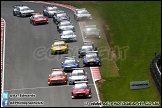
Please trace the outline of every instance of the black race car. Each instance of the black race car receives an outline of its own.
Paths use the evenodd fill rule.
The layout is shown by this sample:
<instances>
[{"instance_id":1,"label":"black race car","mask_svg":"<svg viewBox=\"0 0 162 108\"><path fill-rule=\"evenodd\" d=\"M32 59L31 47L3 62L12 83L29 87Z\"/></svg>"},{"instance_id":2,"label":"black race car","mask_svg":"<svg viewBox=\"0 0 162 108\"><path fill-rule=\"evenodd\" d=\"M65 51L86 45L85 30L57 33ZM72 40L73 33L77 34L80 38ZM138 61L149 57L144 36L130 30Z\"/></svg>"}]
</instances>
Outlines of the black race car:
<instances>
[{"instance_id":1,"label":"black race car","mask_svg":"<svg viewBox=\"0 0 162 108\"><path fill-rule=\"evenodd\" d=\"M98 55L98 51L89 51L91 52L87 52L85 56L83 58L83 67L86 66L100 66L101 65L101 61L99 56Z\"/></svg>"}]
</instances>

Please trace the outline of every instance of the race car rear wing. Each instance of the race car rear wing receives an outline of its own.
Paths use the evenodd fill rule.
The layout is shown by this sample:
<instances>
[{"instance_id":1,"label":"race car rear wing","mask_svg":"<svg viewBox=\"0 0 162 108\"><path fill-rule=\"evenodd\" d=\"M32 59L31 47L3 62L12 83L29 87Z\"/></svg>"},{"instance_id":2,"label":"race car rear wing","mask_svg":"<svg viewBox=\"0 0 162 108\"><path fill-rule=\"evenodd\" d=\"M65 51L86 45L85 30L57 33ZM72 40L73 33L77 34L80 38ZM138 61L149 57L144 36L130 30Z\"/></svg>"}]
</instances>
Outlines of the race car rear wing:
<instances>
[{"instance_id":1,"label":"race car rear wing","mask_svg":"<svg viewBox=\"0 0 162 108\"><path fill-rule=\"evenodd\" d=\"M64 58L76 58L76 56L64 56Z\"/></svg>"},{"instance_id":2,"label":"race car rear wing","mask_svg":"<svg viewBox=\"0 0 162 108\"><path fill-rule=\"evenodd\" d=\"M84 83L88 84L88 81L76 81L73 83L78 84L86 84Z\"/></svg>"},{"instance_id":3,"label":"race car rear wing","mask_svg":"<svg viewBox=\"0 0 162 108\"><path fill-rule=\"evenodd\" d=\"M78 11L81 10L86 10L86 8L79 8L74 10Z\"/></svg>"},{"instance_id":4,"label":"race car rear wing","mask_svg":"<svg viewBox=\"0 0 162 108\"><path fill-rule=\"evenodd\" d=\"M94 44L96 42L92 42L89 40L85 40L87 41L83 41L83 44L86 44L90 43Z\"/></svg>"},{"instance_id":5,"label":"race car rear wing","mask_svg":"<svg viewBox=\"0 0 162 108\"><path fill-rule=\"evenodd\" d=\"M43 6L44 8L49 7L57 7L54 5L47 5Z\"/></svg>"},{"instance_id":6,"label":"race car rear wing","mask_svg":"<svg viewBox=\"0 0 162 108\"><path fill-rule=\"evenodd\" d=\"M41 14L41 12L35 12L31 13L32 15L37 14Z\"/></svg>"},{"instance_id":7,"label":"race car rear wing","mask_svg":"<svg viewBox=\"0 0 162 108\"><path fill-rule=\"evenodd\" d=\"M63 39L54 39L55 43L57 41L66 41Z\"/></svg>"},{"instance_id":8,"label":"race car rear wing","mask_svg":"<svg viewBox=\"0 0 162 108\"><path fill-rule=\"evenodd\" d=\"M21 7L25 5L14 5L13 8Z\"/></svg>"},{"instance_id":9,"label":"race car rear wing","mask_svg":"<svg viewBox=\"0 0 162 108\"><path fill-rule=\"evenodd\" d=\"M61 68L53 68L50 70L64 70Z\"/></svg>"},{"instance_id":10,"label":"race car rear wing","mask_svg":"<svg viewBox=\"0 0 162 108\"><path fill-rule=\"evenodd\" d=\"M84 68L71 68L74 70L84 70Z\"/></svg>"},{"instance_id":11,"label":"race car rear wing","mask_svg":"<svg viewBox=\"0 0 162 108\"><path fill-rule=\"evenodd\" d=\"M98 53L98 51L87 51L86 54L89 53Z\"/></svg>"},{"instance_id":12,"label":"race car rear wing","mask_svg":"<svg viewBox=\"0 0 162 108\"><path fill-rule=\"evenodd\" d=\"M96 28L96 25L86 25L85 28Z\"/></svg>"}]
</instances>

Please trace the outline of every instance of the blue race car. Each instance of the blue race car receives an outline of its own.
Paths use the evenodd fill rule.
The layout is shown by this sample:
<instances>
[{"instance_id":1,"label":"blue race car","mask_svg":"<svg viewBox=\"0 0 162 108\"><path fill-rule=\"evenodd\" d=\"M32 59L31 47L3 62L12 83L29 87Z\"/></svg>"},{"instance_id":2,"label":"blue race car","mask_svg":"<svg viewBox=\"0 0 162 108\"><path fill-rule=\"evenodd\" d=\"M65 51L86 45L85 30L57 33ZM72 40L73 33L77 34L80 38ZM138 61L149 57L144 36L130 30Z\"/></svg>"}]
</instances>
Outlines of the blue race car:
<instances>
[{"instance_id":1,"label":"blue race car","mask_svg":"<svg viewBox=\"0 0 162 108\"><path fill-rule=\"evenodd\" d=\"M99 56L98 55L98 51L88 51L90 52L86 52L86 54L83 58L83 67L88 66L100 66L101 65L101 61Z\"/></svg>"},{"instance_id":2,"label":"blue race car","mask_svg":"<svg viewBox=\"0 0 162 108\"><path fill-rule=\"evenodd\" d=\"M65 13L56 13L58 14L54 14L53 21L55 24L59 24L61 21L65 20L70 21L70 17Z\"/></svg>"},{"instance_id":3,"label":"blue race car","mask_svg":"<svg viewBox=\"0 0 162 108\"><path fill-rule=\"evenodd\" d=\"M77 56L74 56L70 57L64 57L64 62L62 62L62 67L65 72L70 71L72 71L74 67L75 68L79 68L79 62L76 57Z\"/></svg>"}]
</instances>

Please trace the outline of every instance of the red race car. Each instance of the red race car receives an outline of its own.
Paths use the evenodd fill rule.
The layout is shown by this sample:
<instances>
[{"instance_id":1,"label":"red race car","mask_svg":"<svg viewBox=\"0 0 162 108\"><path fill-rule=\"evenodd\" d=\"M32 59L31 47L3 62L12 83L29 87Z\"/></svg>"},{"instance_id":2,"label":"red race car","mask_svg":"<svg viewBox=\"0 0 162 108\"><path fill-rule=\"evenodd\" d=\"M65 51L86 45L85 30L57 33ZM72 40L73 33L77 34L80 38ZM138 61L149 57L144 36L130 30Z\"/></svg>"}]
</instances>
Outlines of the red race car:
<instances>
[{"instance_id":1,"label":"red race car","mask_svg":"<svg viewBox=\"0 0 162 108\"><path fill-rule=\"evenodd\" d=\"M77 85L76 83L72 89L71 93L71 97L72 99L82 97L87 98L91 98L92 97L91 93L92 95L90 86L85 83L77 83Z\"/></svg>"},{"instance_id":2,"label":"red race car","mask_svg":"<svg viewBox=\"0 0 162 108\"><path fill-rule=\"evenodd\" d=\"M43 24L48 24L48 18L46 17L42 14L34 14L28 19L30 19L30 23L34 25Z\"/></svg>"},{"instance_id":3,"label":"red race car","mask_svg":"<svg viewBox=\"0 0 162 108\"><path fill-rule=\"evenodd\" d=\"M50 75L49 73L48 84L49 86L55 84L67 84L67 74L62 70L64 69L52 69L52 71Z\"/></svg>"}]
</instances>

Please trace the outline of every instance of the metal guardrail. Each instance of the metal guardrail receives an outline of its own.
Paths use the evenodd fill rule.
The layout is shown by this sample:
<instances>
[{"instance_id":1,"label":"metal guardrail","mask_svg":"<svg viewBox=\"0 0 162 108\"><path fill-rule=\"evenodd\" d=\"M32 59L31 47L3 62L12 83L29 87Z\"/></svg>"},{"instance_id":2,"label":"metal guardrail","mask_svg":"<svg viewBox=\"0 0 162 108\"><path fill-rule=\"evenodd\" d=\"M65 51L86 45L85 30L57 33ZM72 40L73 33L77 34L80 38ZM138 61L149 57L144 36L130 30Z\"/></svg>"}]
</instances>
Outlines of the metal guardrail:
<instances>
[{"instance_id":1,"label":"metal guardrail","mask_svg":"<svg viewBox=\"0 0 162 108\"><path fill-rule=\"evenodd\" d=\"M151 61L150 66L150 72L153 79L155 83L160 95L161 95L161 69L159 70L160 65L161 67L161 54L158 55Z\"/></svg>"}]
</instances>

